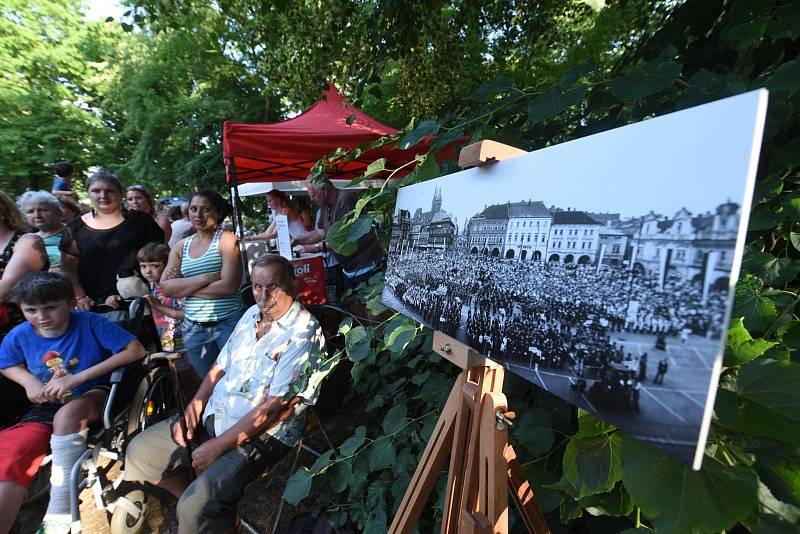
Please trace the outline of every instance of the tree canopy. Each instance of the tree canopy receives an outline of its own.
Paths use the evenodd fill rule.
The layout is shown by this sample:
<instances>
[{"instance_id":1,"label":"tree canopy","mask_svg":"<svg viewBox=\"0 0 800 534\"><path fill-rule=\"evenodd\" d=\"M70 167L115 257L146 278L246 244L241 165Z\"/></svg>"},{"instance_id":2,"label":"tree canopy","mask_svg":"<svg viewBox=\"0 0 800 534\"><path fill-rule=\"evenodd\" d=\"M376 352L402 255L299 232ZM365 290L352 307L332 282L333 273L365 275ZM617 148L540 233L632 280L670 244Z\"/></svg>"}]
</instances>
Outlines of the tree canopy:
<instances>
[{"instance_id":1,"label":"tree canopy","mask_svg":"<svg viewBox=\"0 0 800 534\"><path fill-rule=\"evenodd\" d=\"M402 130L399 144L414 147L425 135L438 134L440 142L419 152L420 163L402 184L425 180L456 170L453 162L436 163L435 155L447 141L492 139L532 150L760 87L771 90L768 118L742 276L738 284L717 402L703 470L696 473L543 391L509 378L506 393L523 416L512 435L550 524L588 532L794 532L800 517L799 335L800 205L798 192L800 155L800 5L784 0L460 1L456 0L272 1L129 0L123 19L85 24L80 4L56 0L8 1L0 11L0 140L0 176L7 191L42 186L50 163L69 158L82 170L99 164L165 194L224 183L220 131L224 120L263 122L284 119L314 103L330 80L367 113ZM383 532L403 494L456 371L431 350L431 332L382 306L380 275L354 294L374 314L388 313L388 319L374 326L340 325L347 346L328 365L347 357L353 364L351 389L372 421L309 468L301 468L291 478L284 497L294 504L312 496L336 524L351 523L363 532ZM332 247L346 248L373 222L387 234L396 184L364 194L357 212L335 227ZM441 490L419 529L433 531L441 508ZM316 174L347 154L336 154L318 164Z\"/></svg>"}]
</instances>

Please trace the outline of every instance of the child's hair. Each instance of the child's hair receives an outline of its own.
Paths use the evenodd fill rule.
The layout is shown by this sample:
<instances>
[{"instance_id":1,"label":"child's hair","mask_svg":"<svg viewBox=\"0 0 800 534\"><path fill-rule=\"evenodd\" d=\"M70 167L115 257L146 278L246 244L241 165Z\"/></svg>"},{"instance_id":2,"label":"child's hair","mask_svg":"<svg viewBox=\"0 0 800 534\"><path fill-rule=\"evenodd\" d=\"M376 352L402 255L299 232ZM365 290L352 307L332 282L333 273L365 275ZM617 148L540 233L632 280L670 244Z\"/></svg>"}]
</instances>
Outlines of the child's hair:
<instances>
[{"instance_id":1,"label":"child's hair","mask_svg":"<svg viewBox=\"0 0 800 534\"><path fill-rule=\"evenodd\" d=\"M169 247L162 243L148 243L138 251L137 256L138 262L157 262L167 265L169 254Z\"/></svg>"},{"instance_id":2,"label":"child's hair","mask_svg":"<svg viewBox=\"0 0 800 534\"><path fill-rule=\"evenodd\" d=\"M27 275L17 282L11 290L11 300L18 305L30 304L37 305L61 301L69 302L74 299L74 291L71 281L63 275L53 272L38 272Z\"/></svg>"},{"instance_id":3,"label":"child's hair","mask_svg":"<svg viewBox=\"0 0 800 534\"><path fill-rule=\"evenodd\" d=\"M65 161L59 161L54 166L54 170L56 174L60 177L65 178L69 177L74 174L74 169L72 165Z\"/></svg>"}]
</instances>

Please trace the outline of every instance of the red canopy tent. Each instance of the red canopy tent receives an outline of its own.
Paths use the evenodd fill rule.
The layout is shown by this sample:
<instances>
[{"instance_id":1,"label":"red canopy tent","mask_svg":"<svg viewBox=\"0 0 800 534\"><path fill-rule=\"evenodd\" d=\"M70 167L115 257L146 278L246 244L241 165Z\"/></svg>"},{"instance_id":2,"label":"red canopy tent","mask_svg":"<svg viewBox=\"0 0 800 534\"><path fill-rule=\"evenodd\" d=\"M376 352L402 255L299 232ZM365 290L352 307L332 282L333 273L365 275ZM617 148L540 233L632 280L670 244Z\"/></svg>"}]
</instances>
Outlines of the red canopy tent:
<instances>
[{"instance_id":1,"label":"red canopy tent","mask_svg":"<svg viewBox=\"0 0 800 534\"><path fill-rule=\"evenodd\" d=\"M235 189L238 185L259 182L302 181L307 177L312 166L320 159L338 148L351 149L376 140L383 136L396 134L397 130L379 122L360 110L349 105L333 84L329 84L329 88L320 100L303 113L289 120L266 124L250 124L225 122L223 132L223 153L228 183ZM413 160L415 155L426 149L418 146L407 150L398 149L394 143L383 147L366 151L353 161L339 163L329 176L336 179L349 180L362 175L369 164L380 158L386 158L386 167L392 169Z\"/></svg>"}]
</instances>

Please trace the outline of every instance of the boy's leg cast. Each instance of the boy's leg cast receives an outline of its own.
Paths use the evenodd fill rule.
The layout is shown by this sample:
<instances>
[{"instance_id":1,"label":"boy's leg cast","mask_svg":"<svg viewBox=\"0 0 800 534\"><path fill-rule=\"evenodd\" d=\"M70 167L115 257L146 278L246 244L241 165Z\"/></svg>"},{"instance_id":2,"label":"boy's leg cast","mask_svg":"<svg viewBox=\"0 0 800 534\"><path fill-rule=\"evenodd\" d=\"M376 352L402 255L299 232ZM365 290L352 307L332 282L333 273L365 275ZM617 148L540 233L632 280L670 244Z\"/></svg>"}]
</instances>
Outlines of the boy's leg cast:
<instances>
[{"instance_id":1,"label":"boy's leg cast","mask_svg":"<svg viewBox=\"0 0 800 534\"><path fill-rule=\"evenodd\" d=\"M69 478L72 467L79 457L86 449L89 424L99 419L107 391L100 389L93 389L66 404L57 412L53 421L53 434L50 441L52 455L50 499L43 523L55 522L69 526L70 522L69 491Z\"/></svg>"}]
</instances>

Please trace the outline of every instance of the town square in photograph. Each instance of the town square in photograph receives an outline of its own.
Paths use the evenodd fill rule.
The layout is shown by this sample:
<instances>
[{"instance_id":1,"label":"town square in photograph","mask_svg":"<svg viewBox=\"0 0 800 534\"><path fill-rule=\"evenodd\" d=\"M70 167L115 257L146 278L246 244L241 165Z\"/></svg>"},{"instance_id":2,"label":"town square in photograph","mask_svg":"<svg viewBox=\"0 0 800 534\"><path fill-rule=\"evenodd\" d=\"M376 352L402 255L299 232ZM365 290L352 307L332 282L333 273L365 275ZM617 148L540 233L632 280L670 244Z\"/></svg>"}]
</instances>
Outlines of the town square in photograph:
<instances>
[{"instance_id":1,"label":"town square in photograph","mask_svg":"<svg viewBox=\"0 0 800 534\"><path fill-rule=\"evenodd\" d=\"M765 92L752 92L400 189L394 215L383 301L387 305L466 344L537 385L699 469L710 419L750 204L766 101Z\"/></svg>"}]
</instances>

